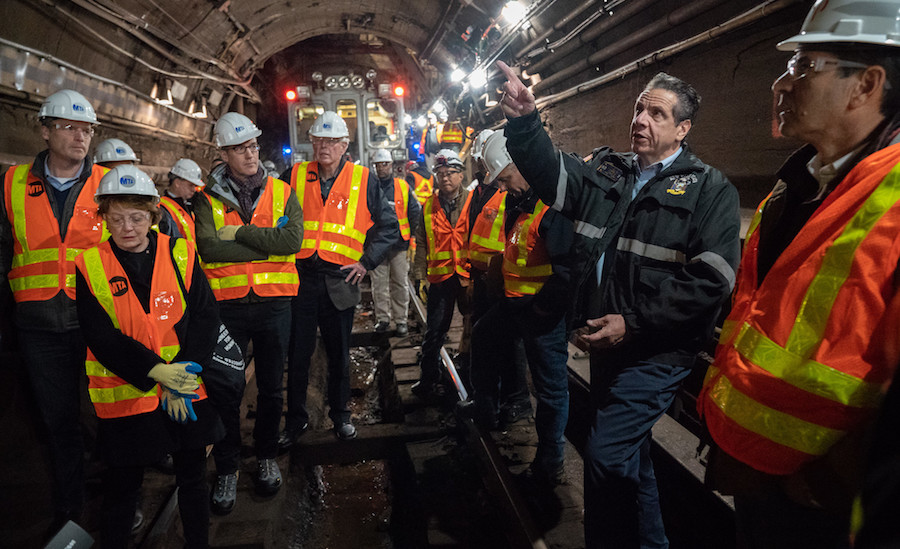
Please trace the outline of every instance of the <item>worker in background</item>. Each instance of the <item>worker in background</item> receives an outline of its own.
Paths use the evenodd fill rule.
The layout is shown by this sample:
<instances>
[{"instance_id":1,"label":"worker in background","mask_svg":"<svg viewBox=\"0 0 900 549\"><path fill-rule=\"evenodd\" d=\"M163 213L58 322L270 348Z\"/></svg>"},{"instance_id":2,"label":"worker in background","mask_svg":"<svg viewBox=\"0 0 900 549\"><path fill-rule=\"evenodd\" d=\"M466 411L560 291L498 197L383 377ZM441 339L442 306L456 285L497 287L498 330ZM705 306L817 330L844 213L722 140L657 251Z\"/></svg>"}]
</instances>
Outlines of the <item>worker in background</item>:
<instances>
[{"instance_id":1,"label":"worker in background","mask_svg":"<svg viewBox=\"0 0 900 549\"><path fill-rule=\"evenodd\" d=\"M489 168L482 153L487 140L494 132L490 130L482 130L475 139L472 151L476 176L465 214L468 222L467 256L469 260L471 308L471 314L465 318L471 330L493 305L497 304L501 295L488 289L487 277L491 260L502 256L506 241L504 222L505 214L506 192L499 189L497 177L506 164ZM523 418L531 417L533 410L527 387L525 350L521 337L509 338L509 346L496 355L508 362L508 366L495 370L503 373L504 378L501 384L499 401L495 398L494 406L499 404L499 416L493 406L479 414L482 424L489 428L497 427L499 422L507 426ZM469 376L478 376L474 364Z\"/></svg>"},{"instance_id":2,"label":"worker in background","mask_svg":"<svg viewBox=\"0 0 900 549\"><path fill-rule=\"evenodd\" d=\"M276 177L277 178L279 174L277 170L274 162L270 160L263 161L263 167L268 175L272 177Z\"/></svg>"},{"instance_id":3,"label":"worker in background","mask_svg":"<svg viewBox=\"0 0 900 549\"><path fill-rule=\"evenodd\" d=\"M516 339L523 341L537 400L535 426L538 437L537 452L529 470L531 477L544 486L556 486L566 482L564 466L565 432L569 410L566 321L569 299L569 252L573 239L573 225L571 221L539 200L506 151L506 138L497 131L484 143L483 154L490 171L489 178L503 189L505 205L505 244L502 262L504 297L479 320L473 332L473 383L476 395L476 407L483 413L495 415L500 394L497 390L513 378L528 399L528 391L524 373L518 374L509 353Z\"/></svg>"},{"instance_id":4,"label":"worker in background","mask_svg":"<svg viewBox=\"0 0 900 549\"><path fill-rule=\"evenodd\" d=\"M437 132L439 142L441 149L445 149L452 150L458 154L461 150L466 140L465 134L459 122L454 122L446 121Z\"/></svg>"},{"instance_id":5,"label":"worker in background","mask_svg":"<svg viewBox=\"0 0 900 549\"><path fill-rule=\"evenodd\" d=\"M205 386L197 375L210 364L220 329L216 302L201 269L193 244L152 231L150 226L159 220L158 195L151 178L131 165L116 167L101 179L96 196L99 211L111 233L110 239L77 255L76 292L78 317L88 346L86 365L91 396L98 419L98 451L104 463L101 539L104 548L127 548L130 544L132 524L145 467L159 462L169 451L173 455L179 507L186 547L207 548L209 519L206 476L206 446L222 437L223 429L215 410L208 403Z\"/></svg>"},{"instance_id":6,"label":"worker in background","mask_svg":"<svg viewBox=\"0 0 900 549\"><path fill-rule=\"evenodd\" d=\"M295 194L287 183L267 175L260 165L258 138L262 133L248 117L231 111L223 115L215 124L216 142L224 162L210 173L204 191L194 202L197 243L203 267L219 305L220 316L230 334L246 354L249 342L253 342L255 374L258 389L256 418L253 433L257 462L256 492L264 496L274 495L280 488L283 480L276 460L278 435L283 406L283 373L290 328L290 299L297 294L298 282L293 256L299 249L303 231L303 215ZM227 437L216 449L217 482L212 495L213 511L222 515L230 512L235 504L237 476L240 457L240 437ZM239 426L225 425L229 433L239 432Z\"/></svg>"},{"instance_id":7,"label":"worker in background","mask_svg":"<svg viewBox=\"0 0 900 549\"><path fill-rule=\"evenodd\" d=\"M778 44L778 50L793 52L786 70L772 85L781 134L808 143L792 155L777 173L778 181L750 224L731 310L697 404L716 445L707 474L714 487L734 496L737 529L743 547L848 547L851 504L860 487L867 437L900 358L896 335L900 326L900 204L897 189L900 166L900 49L895 37L899 1L860 2L851 0L817 1L802 25L801 33Z\"/></svg>"},{"instance_id":8,"label":"worker in background","mask_svg":"<svg viewBox=\"0 0 900 549\"><path fill-rule=\"evenodd\" d=\"M19 346L41 420L47 430L52 470L55 515L54 530L69 520L80 521L83 506L84 448L80 427L80 406L86 349L75 308L75 257L80 251L95 246L108 236L102 219L97 216L93 196L106 169L93 164L87 153L98 121L94 109L84 96L72 90L61 90L47 97L39 111L41 136L48 148L37 155L32 163L10 167L3 178L3 200L0 204L0 302L4 318L14 318Z\"/></svg>"},{"instance_id":9,"label":"worker in background","mask_svg":"<svg viewBox=\"0 0 900 549\"><path fill-rule=\"evenodd\" d=\"M426 167L414 161L409 161L406 166L406 180L410 187L414 189L415 195L420 205L423 205L426 200L433 194L433 175Z\"/></svg>"},{"instance_id":10,"label":"worker in background","mask_svg":"<svg viewBox=\"0 0 900 549\"><path fill-rule=\"evenodd\" d=\"M291 180L306 216L304 239L296 262L301 278L300 291L292 303L293 319L288 370L288 407L284 430L279 441L280 448L289 448L308 427L309 415L305 406L312 355L315 349L317 328L320 332L328 363L327 400L335 435L342 440L356 438L357 431L351 421L350 402L350 366L349 351L354 312L361 298L359 284L365 274L381 263L400 236L397 219L392 202L383 196L376 176L366 167L344 160L350 137L346 123L335 111L325 111L314 122L309 130L315 161L294 164Z\"/></svg>"},{"instance_id":11,"label":"worker in background","mask_svg":"<svg viewBox=\"0 0 900 549\"><path fill-rule=\"evenodd\" d=\"M390 152L384 149L378 149L373 156L373 163L383 196L393 204L399 224L400 238L389 251L385 260L371 272L372 290L376 320L375 331L381 333L389 331L391 319L395 322L396 335L403 336L408 334L407 316L410 297L408 287L409 261L407 253L412 235L421 216L421 208L412 189L406 181L393 176L393 163Z\"/></svg>"},{"instance_id":12,"label":"worker in background","mask_svg":"<svg viewBox=\"0 0 900 549\"><path fill-rule=\"evenodd\" d=\"M689 374L697 354L711 339L719 311L733 288L740 251L738 193L725 176L693 155L685 141L701 99L692 86L663 72L653 77L636 99L630 131L631 152L617 153L608 148L595 149L589 162L556 152L542 127L531 93L504 63L497 63L508 79L502 107L509 120L506 130L509 155L541 200L575 222L572 272L578 344L590 352L594 420L585 449L585 539L588 547L667 547L650 453L651 428L671 404L682 380Z\"/></svg>"},{"instance_id":13,"label":"worker in background","mask_svg":"<svg viewBox=\"0 0 900 549\"><path fill-rule=\"evenodd\" d=\"M418 292L422 281L427 281L427 327L422 346L421 377L411 388L414 394L423 399L431 399L443 396L446 390L440 359L440 350L450 326L455 303L463 314L467 312L466 291L469 281L466 258L467 220L463 213L467 204L469 194L462 185L464 166L456 152L444 149L438 152L434 161L434 174L437 191L424 203L422 211L422 221L416 231L417 248L414 263L414 276Z\"/></svg>"},{"instance_id":14,"label":"worker in background","mask_svg":"<svg viewBox=\"0 0 900 549\"><path fill-rule=\"evenodd\" d=\"M134 165L140 161L131 147L123 141L115 138L111 138L103 141L97 145L94 155L94 163L109 169L122 165Z\"/></svg>"},{"instance_id":15,"label":"worker in background","mask_svg":"<svg viewBox=\"0 0 900 549\"><path fill-rule=\"evenodd\" d=\"M187 158L181 158L173 165L168 174L168 186L160 200L160 205L176 222L180 235L193 243L196 243L195 228L192 204L193 196L204 187L201 169L197 163Z\"/></svg>"}]
</instances>

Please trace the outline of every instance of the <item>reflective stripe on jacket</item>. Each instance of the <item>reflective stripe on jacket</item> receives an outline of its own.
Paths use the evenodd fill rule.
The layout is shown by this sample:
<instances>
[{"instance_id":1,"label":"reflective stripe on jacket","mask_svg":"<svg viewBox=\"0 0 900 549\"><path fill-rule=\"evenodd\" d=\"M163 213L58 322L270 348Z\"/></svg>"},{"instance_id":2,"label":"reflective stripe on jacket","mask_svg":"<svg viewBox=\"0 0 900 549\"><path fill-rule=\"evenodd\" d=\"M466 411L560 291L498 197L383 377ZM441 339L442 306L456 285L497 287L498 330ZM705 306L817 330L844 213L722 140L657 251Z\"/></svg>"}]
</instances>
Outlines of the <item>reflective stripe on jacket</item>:
<instances>
[{"instance_id":1,"label":"reflective stripe on jacket","mask_svg":"<svg viewBox=\"0 0 900 549\"><path fill-rule=\"evenodd\" d=\"M408 242L410 239L410 224L408 215L409 205L409 185L405 180L398 178L394 178L394 192L393 201L399 224L400 233L403 240Z\"/></svg>"},{"instance_id":2,"label":"reflective stripe on jacket","mask_svg":"<svg viewBox=\"0 0 900 549\"><path fill-rule=\"evenodd\" d=\"M195 223L192 215L176 201L167 195L160 198L160 206L166 209L179 224L179 228L184 238L195 244L196 242Z\"/></svg>"},{"instance_id":3,"label":"reflective stripe on jacket","mask_svg":"<svg viewBox=\"0 0 900 549\"><path fill-rule=\"evenodd\" d=\"M543 240L538 234L540 223L549 207L538 199L531 214L521 213L506 241L502 267L505 295L509 297L520 297L537 294L553 272L549 255Z\"/></svg>"},{"instance_id":4,"label":"reflective stripe on jacket","mask_svg":"<svg viewBox=\"0 0 900 549\"><path fill-rule=\"evenodd\" d=\"M760 210L751 225L739 273L733 308L724 326L714 364L708 372L698 405L716 442L728 454L759 471L780 476L795 472L803 465L828 452L835 443L870 417L879 405L885 383L891 379L900 354L890 336L897 328L895 273L900 255L900 144L872 154L857 165L831 193L773 265L760 285L757 279Z\"/></svg>"},{"instance_id":5,"label":"reflective stripe on jacket","mask_svg":"<svg viewBox=\"0 0 900 549\"><path fill-rule=\"evenodd\" d=\"M8 278L16 302L49 300L63 290L70 299L75 299L75 257L85 249L95 246L109 237L105 224L97 212L94 196L100 180L108 169L95 165L77 198L72 217L68 225L65 240L61 238L58 221L52 210L43 181L31 174L32 164L14 166L6 172L5 190L5 205L14 236L12 265Z\"/></svg>"},{"instance_id":6,"label":"reflective stripe on jacket","mask_svg":"<svg viewBox=\"0 0 900 549\"><path fill-rule=\"evenodd\" d=\"M423 207L423 222L426 235L427 247L426 259L427 263L427 280L431 283L443 282L455 274L465 278L469 276L465 266L466 260L466 251L464 244L466 238L467 216L463 214L467 211L472 194L467 195L467 202L463 208L463 213L452 228L443 209L440 205L438 195L432 195L425 203Z\"/></svg>"},{"instance_id":7,"label":"reflective stripe on jacket","mask_svg":"<svg viewBox=\"0 0 900 549\"><path fill-rule=\"evenodd\" d=\"M231 262L209 263L201 262L217 301L239 299L248 295L251 289L259 297L288 297L296 295L300 286L293 255L270 255L267 259L247 262ZM259 227L274 228L277 222L285 213L285 205L290 197L291 189L284 181L269 177L249 223ZM239 213L211 195L204 193L203 195L210 203L215 228L217 231L226 225L243 225L244 223Z\"/></svg>"},{"instance_id":8,"label":"reflective stripe on jacket","mask_svg":"<svg viewBox=\"0 0 900 549\"><path fill-rule=\"evenodd\" d=\"M345 162L327 197L327 203L323 203L317 162L307 162L294 165L291 182L304 213L304 229L301 250L295 255L299 259L305 259L316 253L325 261L343 266L358 262L362 256L367 231L373 226L372 216L368 208L368 190L369 170L365 167Z\"/></svg>"},{"instance_id":9,"label":"reflective stripe on jacket","mask_svg":"<svg viewBox=\"0 0 900 549\"><path fill-rule=\"evenodd\" d=\"M192 280L195 251L193 245L182 239L176 239L171 251L169 236L159 234L158 238L151 285L149 313L145 313L129 282L127 275L115 256L108 242L87 250L76 258L77 267L84 277L92 293L106 312L116 329L158 354L164 361L169 362L178 354L180 347L175 327L185 314L186 297L182 288L189 288ZM133 386L102 365L88 348L86 363L90 397L98 416L105 419L125 417L154 411L159 404L159 385L145 392ZM207 398L203 384L197 392L201 399ZM179 274L184 285L179 282Z\"/></svg>"},{"instance_id":10,"label":"reflective stripe on jacket","mask_svg":"<svg viewBox=\"0 0 900 549\"><path fill-rule=\"evenodd\" d=\"M504 227L505 203L505 198L507 194L505 191L496 191L484 205L474 221L468 241L468 257L473 267L483 271L488 271L488 264L492 256L503 252L506 238Z\"/></svg>"}]
</instances>

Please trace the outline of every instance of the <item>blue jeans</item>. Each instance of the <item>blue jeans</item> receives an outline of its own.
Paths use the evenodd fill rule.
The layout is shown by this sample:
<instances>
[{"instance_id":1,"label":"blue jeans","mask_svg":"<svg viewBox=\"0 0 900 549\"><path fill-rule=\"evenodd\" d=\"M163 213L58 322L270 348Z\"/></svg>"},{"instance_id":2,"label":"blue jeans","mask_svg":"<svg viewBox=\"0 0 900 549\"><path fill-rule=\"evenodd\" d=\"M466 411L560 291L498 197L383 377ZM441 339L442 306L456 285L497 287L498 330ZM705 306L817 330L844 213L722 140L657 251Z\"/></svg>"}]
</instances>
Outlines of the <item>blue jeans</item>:
<instances>
[{"instance_id":1,"label":"blue jeans","mask_svg":"<svg viewBox=\"0 0 900 549\"><path fill-rule=\"evenodd\" d=\"M308 422L309 416L306 404L311 359L316 347L316 329L320 330L328 367L327 396L330 409L329 415L336 426L349 422L351 414L348 404L350 399L350 371L349 350L355 307L337 310L329 296L325 281L326 275L320 271L301 275L299 294L291 302L292 318L289 361L288 366L288 412L284 428L289 431L298 430Z\"/></svg>"},{"instance_id":2,"label":"blue jeans","mask_svg":"<svg viewBox=\"0 0 900 549\"><path fill-rule=\"evenodd\" d=\"M550 324L535 321L535 317L525 309L510 309L504 302L488 311L473 329L472 372L476 402L480 409L495 406L501 393L509 401L528 399L524 361L515 360L515 341L523 341L528 366L531 371L537 402L535 418L538 446L535 461L538 466L547 472L555 472L563 466L565 442L564 434L568 419L569 401L567 363L568 357L564 317Z\"/></svg>"},{"instance_id":3,"label":"blue jeans","mask_svg":"<svg viewBox=\"0 0 900 549\"><path fill-rule=\"evenodd\" d=\"M586 547L607 549L667 548L668 544L659 505L659 496L650 454L651 428L671 404L682 381L690 372L690 367L643 360L625 359L613 353L595 353L591 358L591 387L595 417L584 452L585 535Z\"/></svg>"},{"instance_id":4,"label":"blue jeans","mask_svg":"<svg viewBox=\"0 0 900 549\"><path fill-rule=\"evenodd\" d=\"M257 400L257 413L253 433L258 459L274 458L277 453L277 442L284 401L283 390L284 369L291 318L290 302L286 300L272 300L270 301L244 302L223 301L219 303L220 317L234 340L245 353L251 339L253 344L255 371L258 391Z\"/></svg>"},{"instance_id":5,"label":"blue jeans","mask_svg":"<svg viewBox=\"0 0 900 549\"><path fill-rule=\"evenodd\" d=\"M18 335L32 390L44 424L48 432L54 485L56 514L74 519L82 512L84 488L84 446L80 425L80 401L82 393L82 379L85 375L86 346L79 330L60 333L20 329Z\"/></svg>"}]
</instances>

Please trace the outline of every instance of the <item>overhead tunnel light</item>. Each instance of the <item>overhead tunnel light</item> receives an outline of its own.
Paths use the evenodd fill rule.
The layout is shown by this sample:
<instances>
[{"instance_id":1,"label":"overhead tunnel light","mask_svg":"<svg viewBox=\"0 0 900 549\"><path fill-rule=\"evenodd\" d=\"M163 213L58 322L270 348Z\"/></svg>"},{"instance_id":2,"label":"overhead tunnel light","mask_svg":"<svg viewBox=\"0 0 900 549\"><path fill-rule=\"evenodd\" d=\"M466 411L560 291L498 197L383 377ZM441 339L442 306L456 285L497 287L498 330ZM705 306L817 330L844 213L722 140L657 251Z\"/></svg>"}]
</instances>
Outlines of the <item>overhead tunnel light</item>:
<instances>
[{"instance_id":1,"label":"overhead tunnel light","mask_svg":"<svg viewBox=\"0 0 900 549\"><path fill-rule=\"evenodd\" d=\"M150 95L156 102L162 105L172 105L174 102L171 89L166 79L158 79L153 85Z\"/></svg>"},{"instance_id":2,"label":"overhead tunnel light","mask_svg":"<svg viewBox=\"0 0 900 549\"><path fill-rule=\"evenodd\" d=\"M450 80L456 83L460 82L464 79L466 75L464 71L459 68L455 68L450 75Z\"/></svg>"},{"instance_id":3,"label":"overhead tunnel light","mask_svg":"<svg viewBox=\"0 0 900 549\"><path fill-rule=\"evenodd\" d=\"M501 16L512 25L514 25L522 20L527 14L528 8L518 0L508 1L501 11Z\"/></svg>"},{"instance_id":4,"label":"overhead tunnel light","mask_svg":"<svg viewBox=\"0 0 900 549\"><path fill-rule=\"evenodd\" d=\"M476 69L469 75L468 79L468 83L471 89L480 89L484 87L487 83L487 74L486 70L482 69Z\"/></svg>"},{"instance_id":5,"label":"overhead tunnel light","mask_svg":"<svg viewBox=\"0 0 900 549\"><path fill-rule=\"evenodd\" d=\"M196 99L191 101L189 108L189 114L194 117L200 119L204 119L208 117L207 105L207 101L206 96L201 94L199 98L199 102ZM199 104L199 108L197 108L198 102Z\"/></svg>"}]
</instances>

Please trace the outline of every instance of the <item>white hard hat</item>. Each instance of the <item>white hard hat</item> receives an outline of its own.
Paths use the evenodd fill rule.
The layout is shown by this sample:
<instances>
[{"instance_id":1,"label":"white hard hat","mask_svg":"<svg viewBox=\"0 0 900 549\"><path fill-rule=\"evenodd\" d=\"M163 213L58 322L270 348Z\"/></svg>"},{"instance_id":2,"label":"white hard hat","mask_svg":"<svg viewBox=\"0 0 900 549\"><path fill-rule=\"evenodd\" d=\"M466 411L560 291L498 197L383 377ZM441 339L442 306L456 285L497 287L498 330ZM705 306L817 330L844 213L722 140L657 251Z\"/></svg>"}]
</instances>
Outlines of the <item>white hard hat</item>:
<instances>
[{"instance_id":1,"label":"white hard hat","mask_svg":"<svg viewBox=\"0 0 900 549\"><path fill-rule=\"evenodd\" d=\"M372 158L372 163L392 162L393 160L389 151L385 149L377 149L374 154Z\"/></svg>"},{"instance_id":2,"label":"white hard hat","mask_svg":"<svg viewBox=\"0 0 900 549\"><path fill-rule=\"evenodd\" d=\"M100 197L110 195L141 195L159 198L157 190L151 178L137 167L132 165L123 165L114 168L108 172L101 178L95 196L95 201Z\"/></svg>"},{"instance_id":3,"label":"white hard hat","mask_svg":"<svg viewBox=\"0 0 900 549\"><path fill-rule=\"evenodd\" d=\"M273 161L269 160L267 160L263 162L263 166L266 170L271 171L275 171L276 167Z\"/></svg>"},{"instance_id":4,"label":"white hard hat","mask_svg":"<svg viewBox=\"0 0 900 549\"><path fill-rule=\"evenodd\" d=\"M817 0L805 19L799 34L779 43L776 47L782 51L792 51L803 44L857 43L884 46L900 46L900 4L895 0L866 1L852 0Z\"/></svg>"},{"instance_id":5,"label":"white hard hat","mask_svg":"<svg viewBox=\"0 0 900 549\"><path fill-rule=\"evenodd\" d=\"M197 186L204 186L204 183L202 179L202 171L199 165L192 160L185 158L180 158L174 165L169 172L175 176L184 179Z\"/></svg>"},{"instance_id":6,"label":"white hard hat","mask_svg":"<svg viewBox=\"0 0 900 549\"><path fill-rule=\"evenodd\" d=\"M131 147L123 141L115 138L111 138L100 143L95 150L94 163L112 162L119 161L139 161Z\"/></svg>"},{"instance_id":7,"label":"white hard hat","mask_svg":"<svg viewBox=\"0 0 900 549\"><path fill-rule=\"evenodd\" d=\"M480 132L476 137L473 143L471 150L471 154L472 158L477 159L483 159L483 147L485 142L494 132L494 130L486 129Z\"/></svg>"},{"instance_id":8,"label":"white hard hat","mask_svg":"<svg viewBox=\"0 0 900 549\"><path fill-rule=\"evenodd\" d=\"M340 115L333 111L326 111L317 117L307 133L312 137L333 138L349 138L349 131L346 123Z\"/></svg>"},{"instance_id":9,"label":"white hard hat","mask_svg":"<svg viewBox=\"0 0 900 549\"><path fill-rule=\"evenodd\" d=\"M487 166L489 174L487 183L493 182L507 166L514 163L506 148L507 139L503 133L496 132L485 141L482 151L484 161Z\"/></svg>"},{"instance_id":10,"label":"white hard hat","mask_svg":"<svg viewBox=\"0 0 900 549\"><path fill-rule=\"evenodd\" d=\"M441 149L435 156L433 166L435 170L439 167L445 166L457 168L462 170L464 166L463 163L456 152L450 149Z\"/></svg>"},{"instance_id":11,"label":"white hard hat","mask_svg":"<svg viewBox=\"0 0 900 549\"><path fill-rule=\"evenodd\" d=\"M93 107L83 95L73 90L65 89L52 94L46 98L41 107L39 113L39 118L58 118L75 121L86 122L92 124L98 124L97 117Z\"/></svg>"},{"instance_id":12,"label":"white hard hat","mask_svg":"<svg viewBox=\"0 0 900 549\"><path fill-rule=\"evenodd\" d=\"M239 145L249 140L261 136L262 132L248 117L236 112L228 112L218 119L215 125L215 134L217 146L221 148L231 146Z\"/></svg>"}]
</instances>

